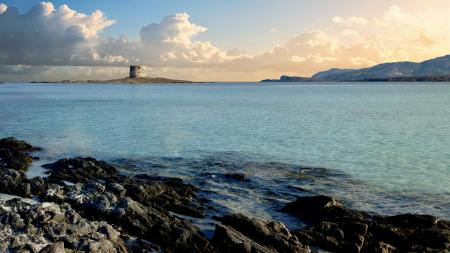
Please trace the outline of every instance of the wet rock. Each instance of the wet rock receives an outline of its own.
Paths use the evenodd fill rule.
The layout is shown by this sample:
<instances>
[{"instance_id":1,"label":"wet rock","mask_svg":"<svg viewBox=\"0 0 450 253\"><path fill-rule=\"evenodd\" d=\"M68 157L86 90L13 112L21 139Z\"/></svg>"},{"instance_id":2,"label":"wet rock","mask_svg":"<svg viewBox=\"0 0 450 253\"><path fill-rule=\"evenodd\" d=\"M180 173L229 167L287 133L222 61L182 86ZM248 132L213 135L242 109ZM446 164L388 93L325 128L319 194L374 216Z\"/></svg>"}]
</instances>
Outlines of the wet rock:
<instances>
[{"instance_id":1,"label":"wet rock","mask_svg":"<svg viewBox=\"0 0 450 253\"><path fill-rule=\"evenodd\" d=\"M348 209L341 203L329 197L323 196L317 196L315 197L302 197L287 205L283 210L292 214L307 222L309 225L306 229L293 232L302 242L334 252L444 252L449 249L450 241L450 235L449 222L440 220L432 216L426 215L407 214L387 217L376 215L372 215Z\"/></svg>"},{"instance_id":2,"label":"wet rock","mask_svg":"<svg viewBox=\"0 0 450 253\"><path fill-rule=\"evenodd\" d=\"M0 170L7 169L13 169L19 171L26 171L33 160L33 157L28 153L40 150L40 148L31 145L23 141L18 140L12 137L0 139Z\"/></svg>"},{"instance_id":3,"label":"wet rock","mask_svg":"<svg viewBox=\"0 0 450 253\"><path fill-rule=\"evenodd\" d=\"M59 184L63 181L69 181L73 183L82 183L95 182L101 180L106 182L102 184L105 189L98 189L102 192L106 189L117 197L122 198L126 196L146 206L150 206L160 210L167 210L184 215L195 217L204 217L204 211L203 206L196 198L195 192L196 188L191 185L184 184L182 180L170 178L155 177L143 174L131 177L120 175L115 167L105 162L97 160L93 158L78 158L69 159L62 159L52 164L43 165L50 170L51 175L47 181ZM98 204L103 204L107 205L107 201L102 201Z\"/></svg>"},{"instance_id":4,"label":"wet rock","mask_svg":"<svg viewBox=\"0 0 450 253\"><path fill-rule=\"evenodd\" d=\"M39 150L40 148L34 147L27 143L11 137L9 138L0 139L0 192L4 193L17 195L23 197L31 197L32 191L32 187L26 177L25 173L33 160L33 156L30 156L30 152Z\"/></svg>"},{"instance_id":5,"label":"wet rock","mask_svg":"<svg viewBox=\"0 0 450 253\"><path fill-rule=\"evenodd\" d=\"M228 174L223 175L227 178L238 181L245 181L246 179L246 175L241 173L226 173Z\"/></svg>"},{"instance_id":6,"label":"wet rock","mask_svg":"<svg viewBox=\"0 0 450 253\"><path fill-rule=\"evenodd\" d=\"M78 158L66 159L61 159L55 163L43 165L43 167L50 171L50 175L49 179L54 182L68 181L74 183L85 182L93 180L103 179L117 174L116 168L110 165L103 161L96 160L95 158L87 157L88 158L76 157Z\"/></svg>"},{"instance_id":7,"label":"wet rock","mask_svg":"<svg viewBox=\"0 0 450 253\"><path fill-rule=\"evenodd\" d=\"M220 252L229 253L275 253L276 251L263 246L257 243L236 230L228 226L220 225L220 224L216 226L215 233L213 240L215 245Z\"/></svg>"},{"instance_id":8,"label":"wet rock","mask_svg":"<svg viewBox=\"0 0 450 253\"><path fill-rule=\"evenodd\" d=\"M282 210L283 211L299 217L305 221L312 222L312 223L329 220L335 221L338 219L344 221L349 219L354 220L364 220L369 216L361 212L351 210L347 208L340 202L330 197L326 196L309 196L307 197L300 197L295 201L285 206Z\"/></svg>"},{"instance_id":9,"label":"wet rock","mask_svg":"<svg viewBox=\"0 0 450 253\"><path fill-rule=\"evenodd\" d=\"M269 221L258 219L254 219L238 214L231 215L228 215L222 218L222 226L216 226L215 242L222 248L226 247L226 242L230 243L229 250L233 250L233 248L237 247L236 242L245 239L246 243L243 249L252 251L252 249L262 252L308 252L309 248L301 244L296 237L292 235L283 223L275 221Z\"/></svg>"},{"instance_id":10,"label":"wet rock","mask_svg":"<svg viewBox=\"0 0 450 253\"><path fill-rule=\"evenodd\" d=\"M107 187L100 182L90 181L85 183L80 183L73 185L61 185L49 184L49 190L44 194L43 198L48 201L54 201L60 203L66 202L71 204L76 210L86 217L93 219L101 219L122 228L123 231L133 236L156 243L166 250L180 252L214 252L214 249L209 245L209 241L189 222L176 219L166 209L153 207L155 204L151 201L158 198L162 194L166 194L158 186L148 188L144 185L138 185L143 182L133 181L141 190L139 195L132 194L138 201L117 191L116 187L111 188L109 182ZM126 187L129 181L125 180L121 182ZM108 232L106 236L111 236ZM163 185L161 188L168 187Z\"/></svg>"}]
</instances>

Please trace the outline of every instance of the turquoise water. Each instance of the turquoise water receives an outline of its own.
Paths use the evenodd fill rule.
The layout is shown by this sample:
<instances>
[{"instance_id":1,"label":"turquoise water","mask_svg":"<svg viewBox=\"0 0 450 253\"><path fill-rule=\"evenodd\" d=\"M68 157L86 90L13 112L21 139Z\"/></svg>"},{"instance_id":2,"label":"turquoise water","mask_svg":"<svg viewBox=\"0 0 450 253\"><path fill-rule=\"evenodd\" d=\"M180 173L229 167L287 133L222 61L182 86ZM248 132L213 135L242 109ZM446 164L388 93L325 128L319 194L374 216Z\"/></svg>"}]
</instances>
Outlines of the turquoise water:
<instances>
[{"instance_id":1,"label":"turquoise water","mask_svg":"<svg viewBox=\"0 0 450 253\"><path fill-rule=\"evenodd\" d=\"M135 170L182 177L191 182L207 188L216 194L214 201L232 210L273 217L276 209L282 204L306 192L331 194L360 209L386 214L409 212L433 214L450 219L450 86L426 84L355 84L348 85L214 84L114 85L0 84L0 137L15 136L45 149L43 156L50 161L66 156L87 155L108 160ZM251 183L239 184L222 179L215 174L242 171L249 175ZM295 176L302 169L296 165L319 167L326 169L307 182ZM284 165L274 165L269 162L278 162Z\"/></svg>"}]
</instances>

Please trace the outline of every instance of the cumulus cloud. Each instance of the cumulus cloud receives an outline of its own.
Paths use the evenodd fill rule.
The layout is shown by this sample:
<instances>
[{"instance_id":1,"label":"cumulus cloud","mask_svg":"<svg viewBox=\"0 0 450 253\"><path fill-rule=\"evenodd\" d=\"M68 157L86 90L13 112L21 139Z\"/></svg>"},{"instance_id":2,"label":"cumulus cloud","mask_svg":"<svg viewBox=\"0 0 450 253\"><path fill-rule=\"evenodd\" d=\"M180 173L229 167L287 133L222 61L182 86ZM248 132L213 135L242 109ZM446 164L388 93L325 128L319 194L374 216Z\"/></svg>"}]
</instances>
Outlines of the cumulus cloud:
<instances>
[{"instance_id":1,"label":"cumulus cloud","mask_svg":"<svg viewBox=\"0 0 450 253\"><path fill-rule=\"evenodd\" d=\"M113 20L106 19L101 11L97 11L89 15L80 13L71 9L66 5L62 5L56 10L52 3L42 2L24 14L19 14L18 8L12 7L1 7L5 10L0 14L0 40L3 44L0 48L0 64L6 64L51 65L60 65L83 64L85 60L92 60L91 47L98 38L98 34L106 27L115 24Z\"/></svg>"},{"instance_id":2,"label":"cumulus cloud","mask_svg":"<svg viewBox=\"0 0 450 253\"><path fill-rule=\"evenodd\" d=\"M229 62L233 60L247 56L245 53L237 50L226 51L214 46L211 42L196 40L195 38L198 34L208 31L205 27L195 24L190 21L190 16L186 13L180 13L163 18L160 23L153 23L143 27L140 32L140 39L136 41L130 40L126 37L122 35L119 39L112 38L103 41L96 47L96 51L101 55L105 55L111 52L127 56L128 62L142 64L157 67L167 66L174 67L212 67Z\"/></svg>"}]
</instances>

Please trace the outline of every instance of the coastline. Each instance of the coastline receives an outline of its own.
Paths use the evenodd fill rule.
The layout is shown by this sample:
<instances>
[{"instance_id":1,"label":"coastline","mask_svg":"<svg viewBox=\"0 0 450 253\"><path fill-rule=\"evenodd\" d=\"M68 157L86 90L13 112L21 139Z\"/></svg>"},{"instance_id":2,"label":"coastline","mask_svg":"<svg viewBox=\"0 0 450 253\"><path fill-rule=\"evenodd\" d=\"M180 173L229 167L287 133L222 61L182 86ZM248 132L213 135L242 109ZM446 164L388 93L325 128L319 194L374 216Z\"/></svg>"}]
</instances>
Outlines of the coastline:
<instances>
[{"instance_id":1,"label":"coastline","mask_svg":"<svg viewBox=\"0 0 450 253\"><path fill-rule=\"evenodd\" d=\"M207 236L195 225L196 221L204 220L213 210L208 209L210 200L199 197L202 189L185 183L180 179L143 174L127 175L111 164L91 158L73 158L63 159L43 166L51 173L46 177L27 178L26 174L32 162L40 158L32 156L39 148L13 138L0 139L0 165L1 181L0 192L38 201L31 204L18 199L0 201L0 216L9 218L0 220L0 233L5 239L0 244L1 250L21 250L30 248L32 252L59 252L54 250L65 250L83 249L91 253L96 249L100 252L156 252L160 251L169 252L315 252L320 249L335 252L400 252L409 251L432 252L445 252L450 244L450 222L427 215L408 214L392 216L375 215L347 208L339 201L327 196L313 195L299 198L281 208L280 212L287 212L306 226L289 232L288 225L277 221L246 217L240 214L227 213L222 217L213 217L215 227L211 236ZM245 174L228 174L229 179L238 182L246 179ZM24 231L23 226L35 228ZM21 239L20 246L13 243Z\"/></svg>"}]
</instances>

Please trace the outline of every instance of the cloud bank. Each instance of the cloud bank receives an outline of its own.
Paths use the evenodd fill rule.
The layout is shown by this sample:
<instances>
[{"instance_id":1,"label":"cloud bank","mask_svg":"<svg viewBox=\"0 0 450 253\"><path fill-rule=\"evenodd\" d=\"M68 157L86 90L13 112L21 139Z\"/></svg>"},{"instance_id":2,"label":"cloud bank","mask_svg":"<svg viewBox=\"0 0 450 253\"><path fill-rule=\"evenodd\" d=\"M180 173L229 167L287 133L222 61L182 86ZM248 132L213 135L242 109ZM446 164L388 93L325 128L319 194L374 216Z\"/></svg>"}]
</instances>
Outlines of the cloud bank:
<instances>
[{"instance_id":1,"label":"cloud bank","mask_svg":"<svg viewBox=\"0 0 450 253\"><path fill-rule=\"evenodd\" d=\"M195 80L237 81L242 80L256 80L275 77L284 74L309 76L319 71L334 67L349 68L367 67L381 62L409 60L418 61L446 54L450 48L450 25L447 21L447 13L433 14L418 16L405 12L398 6L392 6L378 17L372 18L353 16L346 17L338 16L331 18L328 26L320 29L293 36L283 44L274 46L271 50L257 54L250 54L237 50L224 50L207 41L195 39L198 34L208 32L206 27L191 22L188 13L179 13L165 17L160 22L146 25L141 28L138 39L133 40L124 36L105 38L101 33L105 28L114 25L115 21L108 18L99 10L89 14L81 13L65 5L56 8L52 3L44 2L39 4L26 13L20 14L17 8L0 3L0 78L9 80L30 79L53 80L61 75L71 79L115 78L126 74L126 68L121 68L133 64L141 64L150 66L152 75Z\"/></svg>"}]
</instances>

